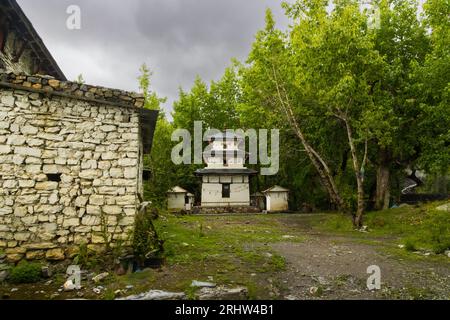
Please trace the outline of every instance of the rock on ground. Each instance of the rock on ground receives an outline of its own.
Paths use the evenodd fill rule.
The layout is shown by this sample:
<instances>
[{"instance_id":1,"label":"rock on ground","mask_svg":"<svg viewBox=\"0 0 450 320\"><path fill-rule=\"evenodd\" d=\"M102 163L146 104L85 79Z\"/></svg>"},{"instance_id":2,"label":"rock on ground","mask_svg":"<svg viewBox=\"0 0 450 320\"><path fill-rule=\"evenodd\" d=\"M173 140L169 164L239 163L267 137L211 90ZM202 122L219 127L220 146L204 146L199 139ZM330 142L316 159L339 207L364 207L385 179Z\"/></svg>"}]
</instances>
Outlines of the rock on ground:
<instances>
[{"instance_id":1,"label":"rock on ground","mask_svg":"<svg viewBox=\"0 0 450 320\"><path fill-rule=\"evenodd\" d=\"M134 295L123 298L115 299L118 300L181 300L186 299L186 295L183 293L177 293L169 292L158 290L150 290L150 291L136 295Z\"/></svg>"}]
</instances>

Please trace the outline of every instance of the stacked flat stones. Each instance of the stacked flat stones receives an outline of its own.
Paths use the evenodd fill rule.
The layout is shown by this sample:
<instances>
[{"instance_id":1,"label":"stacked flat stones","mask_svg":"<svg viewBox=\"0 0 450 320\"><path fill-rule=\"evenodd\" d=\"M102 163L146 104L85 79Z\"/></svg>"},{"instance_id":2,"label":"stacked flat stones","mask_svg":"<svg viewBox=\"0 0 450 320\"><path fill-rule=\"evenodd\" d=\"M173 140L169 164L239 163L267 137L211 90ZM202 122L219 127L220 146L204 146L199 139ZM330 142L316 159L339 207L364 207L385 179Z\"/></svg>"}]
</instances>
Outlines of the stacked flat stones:
<instances>
[{"instance_id":1,"label":"stacked flat stones","mask_svg":"<svg viewBox=\"0 0 450 320\"><path fill-rule=\"evenodd\" d=\"M30 88L38 90L42 90L49 93L56 92L68 94L77 97L82 97L90 99L94 99L112 103L123 104L127 106L134 106L140 108L144 106L144 98L142 94L120 90L88 85L67 81L60 81L50 76L42 75L36 75L30 76L23 73L2 73L0 76L0 82L9 83L22 86L25 88Z\"/></svg>"},{"instance_id":2,"label":"stacked flat stones","mask_svg":"<svg viewBox=\"0 0 450 320\"><path fill-rule=\"evenodd\" d=\"M94 250L101 250L105 241L127 240L134 225L134 216L137 210L137 196L140 188L139 169L141 162L139 127L139 109L144 103L143 97L139 94L70 82L62 82L48 76L31 76L9 73L0 75L0 250L5 253L9 262L16 262L25 259L63 260L75 256L80 245L84 243Z\"/></svg>"}]
</instances>

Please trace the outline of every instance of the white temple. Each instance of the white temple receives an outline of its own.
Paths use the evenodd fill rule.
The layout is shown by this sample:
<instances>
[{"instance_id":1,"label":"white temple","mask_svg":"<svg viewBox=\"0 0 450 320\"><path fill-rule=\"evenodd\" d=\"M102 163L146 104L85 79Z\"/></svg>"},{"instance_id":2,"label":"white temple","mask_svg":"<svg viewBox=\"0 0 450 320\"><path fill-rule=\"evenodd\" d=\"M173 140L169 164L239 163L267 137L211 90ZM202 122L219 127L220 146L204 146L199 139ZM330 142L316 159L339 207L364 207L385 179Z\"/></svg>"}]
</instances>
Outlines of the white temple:
<instances>
[{"instance_id":1,"label":"white temple","mask_svg":"<svg viewBox=\"0 0 450 320\"><path fill-rule=\"evenodd\" d=\"M228 133L215 134L209 137L210 143L209 150L204 152L203 156L207 167L196 171L196 175L202 177L201 207L245 207L250 206L250 176L257 174L257 172L245 167L245 163L247 156L245 149L245 138L234 134Z\"/></svg>"}]
</instances>

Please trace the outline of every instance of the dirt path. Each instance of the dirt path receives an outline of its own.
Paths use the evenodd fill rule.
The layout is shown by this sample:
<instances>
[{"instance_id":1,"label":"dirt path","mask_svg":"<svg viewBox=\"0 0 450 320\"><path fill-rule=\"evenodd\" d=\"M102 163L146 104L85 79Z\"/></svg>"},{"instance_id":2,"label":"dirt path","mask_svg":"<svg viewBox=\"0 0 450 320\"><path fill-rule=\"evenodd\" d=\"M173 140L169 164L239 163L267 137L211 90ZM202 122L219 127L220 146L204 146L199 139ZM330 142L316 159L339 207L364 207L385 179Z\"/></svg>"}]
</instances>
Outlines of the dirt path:
<instances>
[{"instance_id":1,"label":"dirt path","mask_svg":"<svg viewBox=\"0 0 450 320\"><path fill-rule=\"evenodd\" d=\"M441 262L406 260L387 254L383 247L388 245L384 239L368 237L363 241L350 237L325 235L312 230L306 221L303 225L303 230L307 237L306 241L299 243L286 242L273 244L273 248L287 260L287 270L279 275L279 279L285 299L381 299L385 298L398 299L450 299L450 265ZM367 279L371 275L367 273L367 267L377 265L381 270L381 290L369 291L367 287Z\"/></svg>"}]
</instances>

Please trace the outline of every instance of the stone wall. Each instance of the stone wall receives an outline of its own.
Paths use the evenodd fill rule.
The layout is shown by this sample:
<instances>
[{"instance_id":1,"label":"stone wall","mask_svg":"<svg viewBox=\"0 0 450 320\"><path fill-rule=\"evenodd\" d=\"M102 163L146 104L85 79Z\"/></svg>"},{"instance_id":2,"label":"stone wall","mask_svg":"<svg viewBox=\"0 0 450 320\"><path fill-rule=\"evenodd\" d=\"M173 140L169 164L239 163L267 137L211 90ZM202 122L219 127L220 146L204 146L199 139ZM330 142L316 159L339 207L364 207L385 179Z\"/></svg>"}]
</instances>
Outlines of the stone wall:
<instances>
[{"instance_id":1,"label":"stone wall","mask_svg":"<svg viewBox=\"0 0 450 320\"><path fill-rule=\"evenodd\" d=\"M139 189L139 167L142 157L142 145L140 141L139 109L143 104L143 97L138 94L68 82L61 82L47 76L31 76L11 74L0 74L0 249L6 253L10 262L15 262L24 258L31 259L61 260L73 256L80 244L85 243L92 249L98 249L105 240L105 234L111 240L126 239L134 224L134 216L137 210Z\"/></svg>"}]
</instances>

